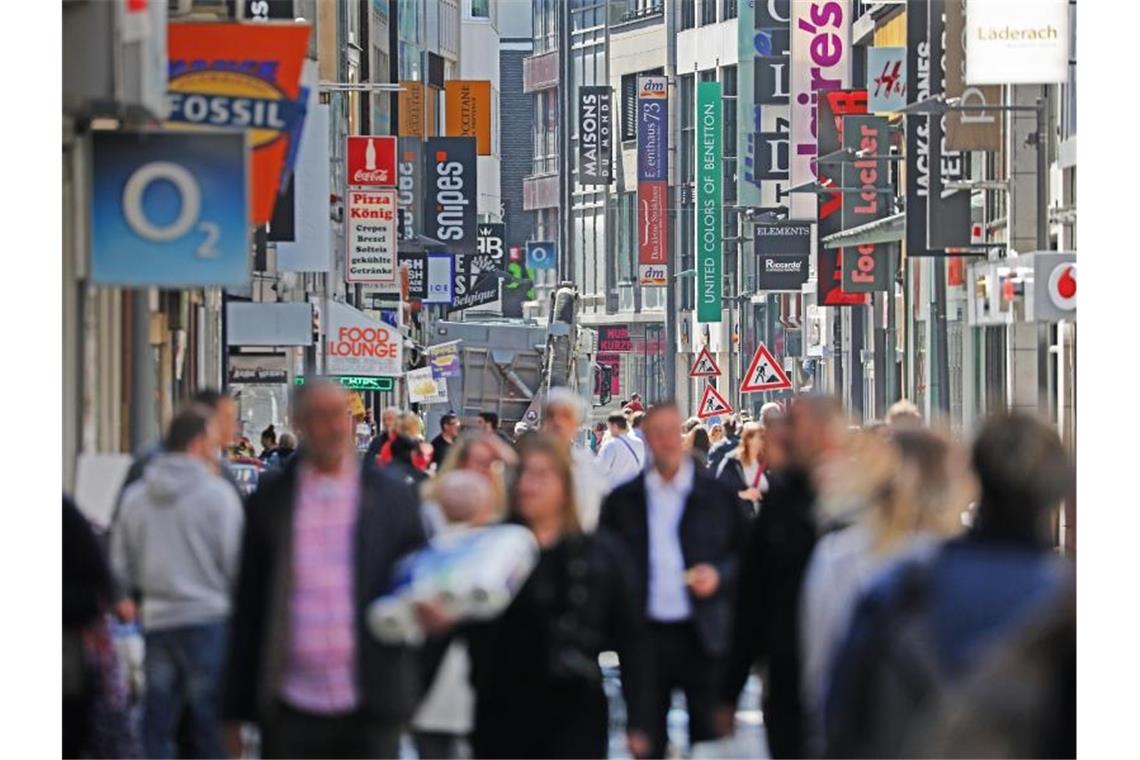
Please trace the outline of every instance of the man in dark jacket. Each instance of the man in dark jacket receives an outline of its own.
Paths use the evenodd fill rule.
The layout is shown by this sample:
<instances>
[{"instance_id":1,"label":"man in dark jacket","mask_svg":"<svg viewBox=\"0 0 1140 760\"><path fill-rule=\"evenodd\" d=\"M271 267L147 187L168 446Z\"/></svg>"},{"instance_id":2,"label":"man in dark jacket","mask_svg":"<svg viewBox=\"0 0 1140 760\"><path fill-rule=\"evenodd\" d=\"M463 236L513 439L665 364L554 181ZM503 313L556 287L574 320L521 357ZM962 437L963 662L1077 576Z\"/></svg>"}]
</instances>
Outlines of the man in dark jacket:
<instances>
[{"instance_id":1,"label":"man in dark jacket","mask_svg":"<svg viewBox=\"0 0 1140 760\"><path fill-rule=\"evenodd\" d=\"M411 717L418 689L415 654L406 648L382 645L365 630L366 606L390 587L395 561L426 543L416 495L402 482L378 468L361 465L353 450L353 432L346 391L337 384L323 381L303 385L295 401L295 414L304 444L279 475L267 478L250 498L234 614L224 716L228 720L231 748L237 735L235 722L260 723L263 757L396 757L401 726Z\"/></svg>"},{"instance_id":2,"label":"man in dark jacket","mask_svg":"<svg viewBox=\"0 0 1140 760\"><path fill-rule=\"evenodd\" d=\"M752 528L745 555L736 609L732 654L721 695L720 731L730 731L736 705L754 661L767 666L762 708L771 756L778 758L804 756L800 695L798 639L799 600L803 576L817 537L817 525L813 510L816 496L811 473L840 447L844 433L841 407L835 398L811 395L798 399L792 406L786 440L788 459L782 475L772 484Z\"/></svg>"},{"instance_id":3,"label":"man in dark jacket","mask_svg":"<svg viewBox=\"0 0 1140 760\"><path fill-rule=\"evenodd\" d=\"M736 506L734 496L698 468L683 450L680 432L682 418L675 404L658 404L648 412L642 427L653 458L653 467L611 493L602 506L601 527L618 537L633 560L636 585L649 622L649 644L656 677L650 740L650 757L664 757L667 740L667 717L674 688L685 691L690 724L690 743L706 741L715 737L714 716L722 666L731 641L733 601L745 531L745 519Z\"/></svg>"}]
</instances>

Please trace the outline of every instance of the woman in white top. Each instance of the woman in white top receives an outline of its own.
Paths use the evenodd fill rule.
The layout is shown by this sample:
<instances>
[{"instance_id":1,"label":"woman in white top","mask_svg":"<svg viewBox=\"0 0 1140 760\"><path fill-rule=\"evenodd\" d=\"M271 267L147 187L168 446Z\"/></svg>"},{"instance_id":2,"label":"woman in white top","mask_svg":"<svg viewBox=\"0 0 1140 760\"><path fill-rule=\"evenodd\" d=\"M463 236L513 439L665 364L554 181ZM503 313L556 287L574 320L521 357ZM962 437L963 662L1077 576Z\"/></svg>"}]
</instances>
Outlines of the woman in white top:
<instances>
[{"instance_id":1,"label":"woman in white top","mask_svg":"<svg viewBox=\"0 0 1140 760\"><path fill-rule=\"evenodd\" d=\"M737 494L743 511L749 516L753 516L757 513L764 494L769 490L766 474L764 427L758 422L748 422L743 427L739 444L736 449L727 455L721 463L717 473L717 479Z\"/></svg>"}]
</instances>

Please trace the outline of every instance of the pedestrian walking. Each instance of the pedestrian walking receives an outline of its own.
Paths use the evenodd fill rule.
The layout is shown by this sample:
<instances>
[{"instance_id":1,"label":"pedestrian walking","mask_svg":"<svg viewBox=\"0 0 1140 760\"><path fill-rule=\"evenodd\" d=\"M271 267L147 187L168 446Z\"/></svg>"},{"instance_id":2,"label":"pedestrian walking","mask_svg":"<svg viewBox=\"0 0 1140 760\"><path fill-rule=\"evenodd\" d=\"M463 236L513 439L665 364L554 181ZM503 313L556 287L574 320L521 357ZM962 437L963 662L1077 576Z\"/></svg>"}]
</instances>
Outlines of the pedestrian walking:
<instances>
[{"instance_id":1,"label":"pedestrian walking","mask_svg":"<svg viewBox=\"0 0 1140 760\"><path fill-rule=\"evenodd\" d=\"M608 743L607 704L597 657L602 650L616 649L620 658L622 686L628 709L627 729L631 752L639 758L647 755L647 700L650 690L644 623L624 548L609 535L584 533L578 521L571 459L562 441L541 434L528 436L519 443L519 472L510 496L512 518L531 529L541 549L538 564L507 610L495 620L468 626L462 633L469 644L476 701L472 744L476 758L547 757L597 758L606 756Z\"/></svg>"},{"instance_id":2,"label":"pedestrian walking","mask_svg":"<svg viewBox=\"0 0 1140 760\"><path fill-rule=\"evenodd\" d=\"M730 416L722 423L718 420L709 425L708 432L710 443L708 458L708 466L714 473L718 472L724 458L740 444L736 419Z\"/></svg>"},{"instance_id":3,"label":"pedestrian walking","mask_svg":"<svg viewBox=\"0 0 1140 760\"><path fill-rule=\"evenodd\" d=\"M294 399L294 413L304 444L278 478L267 480L250 498L235 605L224 711L232 747L240 723L257 723L261 730L263 757L396 757L401 729L412 716L417 694L417 667L414 652L404 647L382 645L367 632L364 623L367 605L390 588L397 559L425 545L426 538L415 492L385 470L361 465L353 450L353 429L347 392L338 384L321 380L302 385Z\"/></svg>"},{"instance_id":4,"label":"pedestrian walking","mask_svg":"<svg viewBox=\"0 0 1140 760\"><path fill-rule=\"evenodd\" d=\"M708 470L709 460L709 453L711 445L707 431L701 425L690 430L683 438L685 451L702 470Z\"/></svg>"},{"instance_id":5,"label":"pedestrian walking","mask_svg":"<svg viewBox=\"0 0 1140 760\"><path fill-rule=\"evenodd\" d=\"M490 433L498 437L506 444L511 445L512 442L509 436L504 431L500 429L500 417L498 413L490 411L485 411L479 413L477 425L482 432Z\"/></svg>"},{"instance_id":6,"label":"pedestrian walking","mask_svg":"<svg viewBox=\"0 0 1140 760\"><path fill-rule=\"evenodd\" d=\"M1037 616L1061 603L1072 587L1072 566L1051 549L1049 518L1071 491L1072 467L1056 433L1049 425L1025 414L992 416L982 427L973 446L972 464L981 488L975 523L968 533L943 545L929 557L916 558L900 564L874 583L857 606L843 646L836 659L825 711L828 756L838 757L898 757L908 749L908 739L928 729L940 699L969 680L971 674Z\"/></svg>"},{"instance_id":7,"label":"pedestrian walking","mask_svg":"<svg viewBox=\"0 0 1140 760\"><path fill-rule=\"evenodd\" d=\"M415 443L414 449L406 458L414 468L425 474L429 473L434 462L434 447L425 440L423 420L415 413L409 411L400 414L397 424L397 438L404 436ZM394 454L395 440L387 446L390 462ZM402 447L400 456L404 456Z\"/></svg>"},{"instance_id":8,"label":"pedestrian walking","mask_svg":"<svg viewBox=\"0 0 1140 760\"><path fill-rule=\"evenodd\" d=\"M622 414L610 414L607 419L609 438L600 448L598 458L607 475L610 490L612 490L634 478L642 471L645 460L645 448L643 442L629 435L628 422Z\"/></svg>"},{"instance_id":9,"label":"pedestrian walking","mask_svg":"<svg viewBox=\"0 0 1140 760\"><path fill-rule=\"evenodd\" d=\"M888 410L885 420L887 427L892 431L900 430L915 429L923 427L923 419L916 405L905 398L894 403Z\"/></svg>"},{"instance_id":10,"label":"pedestrian walking","mask_svg":"<svg viewBox=\"0 0 1140 760\"><path fill-rule=\"evenodd\" d=\"M802 396L792 404L786 436L787 461L778 484L772 484L750 532L736 605L734 641L722 693L722 704L718 720L721 733L730 732L737 703L753 663L764 667L763 710L768 746L773 758L800 757L804 754L801 699L798 621L802 580L819 532L813 510L816 501L815 472L841 453L846 430L839 400L824 396Z\"/></svg>"},{"instance_id":11,"label":"pedestrian walking","mask_svg":"<svg viewBox=\"0 0 1140 760\"><path fill-rule=\"evenodd\" d=\"M689 715L689 743L711 740L715 737L714 716L723 665L731 642L732 609L744 538L744 521L732 495L684 454L680 433L682 417L672 402L651 407L643 426L653 460L653 468L615 490L604 502L601 526L618 537L634 563L639 609L645 610L649 623L648 650L654 667L655 683L651 705L650 756L664 757L667 741L667 716L675 688L684 691Z\"/></svg>"},{"instance_id":12,"label":"pedestrian walking","mask_svg":"<svg viewBox=\"0 0 1140 760\"><path fill-rule=\"evenodd\" d=\"M289 432L281 433L277 446L267 464L267 469L272 470L280 470L289 459L295 453L297 446L296 436Z\"/></svg>"},{"instance_id":13,"label":"pedestrian walking","mask_svg":"<svg viewBox=\"0 0 1140 760\"><path fill-rule=\"evenodd\" d=\"M717 479L730 490L737 495L742 513L750 517L755 516L759 511L761 499L769 491L769 483L766 476L766 464L764 446L764 431L761 424L754 422L744 424L739 445L723 459L716 475Z\"/></svg>"},{"instance_id":14,"label":"pedestrian walking","mask_svg":"<svg viewBox=\"0 0 1140 760\"><path fill-rule=\"evenodd\" d=\"M630 421L631 435L645 443L644 436L642 433L641 428L644 421L646 414L645 412L635 412L630 417Z\"/></svg>"},{"instance_id":15,"label":"pedestrian walking","mask_svg":"<svg viewBox=\"0 0 1140 760\"><path fill-rule=\"evenodd\" d=\"M584 531L591 532L597 527L602 501L609 489L606 474L595 455L586 447L576 442L583 420L582 400L572 391L563 387L557 387L550 390L545 401L543 416L543 431L560 441L567 449L573 463L574 481L574 492L578 511L579 523Z\"/></svg>"},{"instance_id":16,"label":"pedestrian walking","mask_svg":"<svg viewBox=\"0 0 1140 760\"><path fill-rule=\"evenodd\" d=\"M431 442L433 452L432 461L440 465L445 461L450 446L455 442L459 435L461 427L461 422L458 416L453 412L449 411L441 417L440 432Z\"/></svg>"},{"instance_id":17,"label":"pedestrian walking","mask_svg":"<svg viewBox=\"0 0 1140 760\"><path fill-rule=\"evenodd\" d=\"M270 424L261 434L261 441L262 451L259 457L263 465L268 463L276 449L278 442L277 434L274 425Z\"/></svg>"},{"instance_id":18,"label":"pedestrian walking","mask_svg":"<svg viewBox=\"0 0 1140 760\"><path fill-rule=\"evenodd\" d=\"M146 686L143 737L148 756L158 758L175 757L175 732L185 709L187 748L195 757L221 757L224 753L219 719L221 678L226 654L227 623L231 612L231 593L236 579L243 522L242 505L236 493L215 471L216 445L209 431L212 411L192 404L173 418L160 454L147 467L141 480L130 487L123 498L122 512L112 534L112 563L121 593L120 618L134 620L132 594L141 597L141 622L145 637Z\"/></svg>"},{"instance_id":19,"label":"pedestrian walking","mask_svg":"<svg viewBox=\"0 0 1140 760\"><path fill-rule=\"evenodd\" d=\"M624 405L624 408L628 408L632 413L645 412L645 408L641 400L641 397L639 393L633 393L628 403Z\"/></svg>"},{"instance_id":20,"label":"pedestrian walking","mask_svg":"<svg viewBox=\"0 0 1140 760\"><path fill-rule=\"evenodd\" d=\"M398 407L388 406L381 412L381 429L370 443L365 457L368 462L380 465L384 465L391 461L391 444L399 433L398 429L401 413Z\"/></svg>"}]
</instances>

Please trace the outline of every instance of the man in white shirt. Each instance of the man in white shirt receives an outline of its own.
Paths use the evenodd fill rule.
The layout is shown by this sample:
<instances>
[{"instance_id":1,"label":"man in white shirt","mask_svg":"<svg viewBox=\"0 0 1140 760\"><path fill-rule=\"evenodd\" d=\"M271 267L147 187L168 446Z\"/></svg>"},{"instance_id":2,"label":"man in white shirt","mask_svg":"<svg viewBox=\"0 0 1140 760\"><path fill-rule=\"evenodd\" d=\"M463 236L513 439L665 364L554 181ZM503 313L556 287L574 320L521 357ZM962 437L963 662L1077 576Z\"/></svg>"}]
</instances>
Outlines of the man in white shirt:
<instances>
[{"instance_id":1,"label":"man in white shirt","mask_svg":"<svg viewBox=\"0 0 1140 760\"><path fill-rule=\"evenodd\" d=\"M586 447L575 442L583 421L583 402L573 391L564 387L554 387L548 394L544 405L542 426L543 430L564 443L568 448L573 462L574 488L580 525L585 533L594 531L598 523L602 500L609 491L606 475L594 454Z\"/></svg>"},{"instance_id":2,"label":"man in white shirt","mask_svg":"<svg viewBox=\"0 0 1140 760\"><path fill-rule=\"evenodd\" d=\"M611 490L635 478L642 470L645 463L645 447L643 442L629 433L627 420L624 415L617 413L610 415L607 419L610 437L600 448L598 457L602 467L606 470L609 486Z\"/></svg>"}]
</instances>

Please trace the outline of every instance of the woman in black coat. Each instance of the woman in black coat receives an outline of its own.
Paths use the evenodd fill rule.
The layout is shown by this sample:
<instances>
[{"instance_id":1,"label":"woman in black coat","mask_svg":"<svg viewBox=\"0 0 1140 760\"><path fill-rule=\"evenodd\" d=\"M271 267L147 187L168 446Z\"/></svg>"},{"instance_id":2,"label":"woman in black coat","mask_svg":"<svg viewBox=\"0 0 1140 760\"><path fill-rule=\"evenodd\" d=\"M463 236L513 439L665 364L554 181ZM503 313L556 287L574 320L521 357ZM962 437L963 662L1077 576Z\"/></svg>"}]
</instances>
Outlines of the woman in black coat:
<instances>
[{"instance_id":1,"label":"woman in black coat","mask_svg":"<svg viewBox=\"0 0 1140 760\"><path fill-rule=\"evenodd\" d=\"M749 422L743 426L740 443L721 463L716 475L718 480L736 493L742 510L748 516L755 516L768 486L766 475L764 429L759 423Z\"/></svg>"},{"instance_id":2,"label":"woman in black coat","mask_svg":"<svg viewBox=\"0 0 1140 760\"><path fill-rule=\"evenodd\" d=\"M495 620L469 626L461 632L468 641L476 703L471 744L476 757L516 758L523 757L605 757L608 745L607 703L598 662L599 652L616 649L620 657L622 685L627 704L630 750L639 757L648 750L646 713L648 692L644 619L621 550L604 534L583 534L578 524L573 491L572 466L564 447L546 436L529 435L519 443L519 471L511 492L512 518L531 528L541 549L539 563L507 610Z\"/></svg>"}]
</instances>

